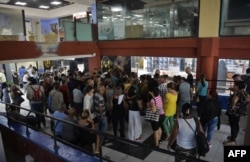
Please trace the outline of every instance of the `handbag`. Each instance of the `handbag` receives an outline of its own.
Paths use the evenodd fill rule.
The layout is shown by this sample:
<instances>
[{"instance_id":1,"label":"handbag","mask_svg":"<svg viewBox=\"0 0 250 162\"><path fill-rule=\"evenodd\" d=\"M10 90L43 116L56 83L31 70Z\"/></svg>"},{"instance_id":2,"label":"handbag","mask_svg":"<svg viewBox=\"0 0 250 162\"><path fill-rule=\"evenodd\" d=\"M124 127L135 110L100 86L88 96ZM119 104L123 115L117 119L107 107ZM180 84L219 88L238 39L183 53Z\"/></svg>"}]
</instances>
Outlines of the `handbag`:
<instances>
[{"instance_id":1,"label":"handbag","mask_svg":"<svg viewBox=\"0 0 250 162\"><path fill-rule=\"evenodd\" d=\"M23 97L21 95L17 95L15 98L15 103L20 104L25 101Z\"/></svg>"},{"instance_id":2,"label":"handbag","mask_svg":"<svg viewBox=\"0 0 250 162\"><path fill-rule=\"evenodd\" d=\"M156 112L154 112L149 108L146 109L145 116L145 120L150 121L154 121L158 122L159 121L160 113L160 109L156 107ZM156 101L153 97L155 103L156 105Z\"/></svg>"},{"instance_id":3,"label":"handbag","mask_svg":"<svg viewBox=\"0 0 250 162\"><path fill-rule=\"evenodd\" d=\"M159 121L160 114L159 109L156 108L156 112L151 111L153 110L147 109L146 108L145 120L150 121Z\"/></svg>"},{"instance_id":4,"label":"handbag","mask_svg":"<svg viewBox=\"0 0 250 162\"><path fill-rule=\"evenodd\" d=\"M197 152L199 156L204 156L204 158L206 154L209 150L209 147L207 139L204 133L202 133L199 129L199 122L197 118L194 118L196 125L196 130L194 130L190 124L185 120L187 119L184 119L185 121L194 132L195 134L197 145Z\"/></svg>"}]
</instances>

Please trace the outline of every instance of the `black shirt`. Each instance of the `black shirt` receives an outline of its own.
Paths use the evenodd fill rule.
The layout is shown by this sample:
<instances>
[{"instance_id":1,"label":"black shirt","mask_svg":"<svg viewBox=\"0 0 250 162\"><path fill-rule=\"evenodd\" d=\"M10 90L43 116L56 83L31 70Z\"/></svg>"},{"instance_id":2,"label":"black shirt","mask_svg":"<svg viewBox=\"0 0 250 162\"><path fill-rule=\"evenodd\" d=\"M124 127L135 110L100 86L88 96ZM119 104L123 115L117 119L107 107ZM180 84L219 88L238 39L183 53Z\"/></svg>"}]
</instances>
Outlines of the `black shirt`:
<instances>
[{"instance_id":1,"label":"black shirt","mask_svg":"<svg viewBox=\"0 0 250 162\"><path fill-rule=\"evenodd\" d=\"M200 104L202 104L201 109L200 121L203 127L211 120L217 116L218 118L218 129L220 125L221 106L220 103L215 99L209 99L204 102Z\"/></svg>"},{"instance_id":2,"label":"black shirt","mask_svg":"<svg viewBox=\"0 0 250 162\"><path fill-rule=\"evenodd\" d=\"M191 73L187 75L187 81L190 85L191 88L193 88L193 75Z\"/></svg>"}]
</instances>

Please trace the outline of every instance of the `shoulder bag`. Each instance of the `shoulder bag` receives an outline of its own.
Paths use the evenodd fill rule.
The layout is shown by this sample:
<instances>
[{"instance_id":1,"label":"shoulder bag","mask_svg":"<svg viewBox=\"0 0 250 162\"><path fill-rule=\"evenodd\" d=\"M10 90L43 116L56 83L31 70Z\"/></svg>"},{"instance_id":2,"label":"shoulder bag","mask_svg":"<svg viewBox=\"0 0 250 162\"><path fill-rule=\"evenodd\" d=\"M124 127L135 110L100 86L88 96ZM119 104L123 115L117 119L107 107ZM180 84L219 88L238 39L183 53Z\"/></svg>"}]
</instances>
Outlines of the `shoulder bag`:
<instances>
[{"instance_id":1,"label":"shoulder bag","mask_svg":"<svg viewBox=\"0 0 250 162\"><path fill-rule=\"evenodd\" d=\"M149 108L147 108L145 114L145 120L150 121L159 121L160 114L160 110L157 108L156 107L156 112L154 112ZM156 104L156 101L155 102Z\"/></svg>"},{"instance_id":2,"label":"shoulder bag","mask_svg":"<svg viewBox=\"0 0 250 162\"><path fill-rule=\"evenodd\" d=\"M209 147L207 139L204 133L201 132L199 128L199 122L197 118L194 118L196 125L196 130L194 130L190 124L185 120L187 119L184 119L185 121L194 132L195 134L197 145L197 152L199 156L204 156L204 158L206 154L209 150Z\"/></svg>"}]
</instances>

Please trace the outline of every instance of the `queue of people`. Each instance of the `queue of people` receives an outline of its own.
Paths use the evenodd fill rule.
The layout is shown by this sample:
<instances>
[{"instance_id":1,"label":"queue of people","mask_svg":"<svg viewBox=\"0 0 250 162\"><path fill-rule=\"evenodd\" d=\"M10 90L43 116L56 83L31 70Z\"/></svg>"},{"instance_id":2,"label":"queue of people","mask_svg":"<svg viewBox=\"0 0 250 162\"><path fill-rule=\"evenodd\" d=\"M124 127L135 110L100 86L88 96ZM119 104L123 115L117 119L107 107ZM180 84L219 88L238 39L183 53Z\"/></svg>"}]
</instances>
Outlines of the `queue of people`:
<instances>
[{"instance_id":1,"label":"queue of people","mask_svg":"<svg viewBox=\"0 0 250 162\"><path fill-rule=\"evenodd\" d=\"M147 75L142 75L139 80L135 74L127 75L115 72L109 72L104 77L97 71L92 74L88 74L78 71L69 71L67 75L56 73L42 73L42 79L30 77L29 72L25 70L23 77L27 74L28 79L23 79L24 88L24 92L20 91L17 86L11 89L12 93L11 98L12 102L20 106L20 102L15 101L15 95L25 95L29 101L31 110L35 110L38 123L36 128L41 128L46 126L45 117L39 113L47 113L47 110L53 117L61 120L51 120L51 130L55 131L55 135L72 143L80 145L89 148L94 142L95 146L92 151L98 155L100 137L96 135L92 137L91 131L81 130L69 126L59 121L65 120L90 129L95 129L101 132L106 132L110 126L113 130L113 135L118 136L118 129L120 138L127 138L138 143L142 141L143 130L141 116L146 108L159 112L159 120L150 122L154 138L154 142L153 146L158 147L161 142L166 141L169 149L172 142L175 138L178 146L176 150L188 155L197 156L193 151L196 147L196 142L186 142L194 138L194 134L186 124L184 118L190 123L192 127L197 127L192 119L193 85L193 79L190 67L187 67L186 71L189 77L174 76L173 80L170 80L167 75L160 75L160 73L155 73L153 78ZM208 83L205 79L205 74L201 74L197 83L196 95L199 97L197 112L197 116L199 117L201 130L206 134L209 145L212 146L211 141L215 127L220 125L221 106L217 99L217 92L213 90L208 91ZM239 116L229 115L229 119L232 133L228 141L223 144L235 144L238 131ZM243 89L235 81L234 92L232 98L232 107L241 102L238 92ZM128 128L125 127L126 123Z\"/></svg>"}]
</instances>

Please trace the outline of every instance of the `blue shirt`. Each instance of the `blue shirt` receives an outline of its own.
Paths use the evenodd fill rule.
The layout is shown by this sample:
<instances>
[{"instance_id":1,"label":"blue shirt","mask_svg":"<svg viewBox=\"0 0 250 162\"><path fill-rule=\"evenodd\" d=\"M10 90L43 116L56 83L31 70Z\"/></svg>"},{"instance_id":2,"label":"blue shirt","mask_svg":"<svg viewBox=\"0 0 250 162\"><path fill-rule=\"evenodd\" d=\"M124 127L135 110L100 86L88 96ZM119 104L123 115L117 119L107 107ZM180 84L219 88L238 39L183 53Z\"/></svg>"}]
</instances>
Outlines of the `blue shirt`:
<instances>
[{"instance_id":1,"label":"blue shirt","mask_svg":"<svg viewBox=\"0 0 250 162\"><path fill-rule=\"evenodd\" d=\"M19 69L19 74L21 79L22 79L24 75L26 70L24 66L21 66Z\"/></svg>"},{"instance_id":2,"label":"blue shirt","mask_svg":"<svg viewBox=\"0 0 250 162\"><path fill-rule=\"evenodd\" d=\"M204 87L201 83L201 81L199 81L197 87L198 91L198 95L201 96L207 96L208 84L207 80L206 82L205 80L205 85Z\"/></svg>"},{"instance_id":3,"label":"blue shirt","mask_svg":"<svg viewBox=\"0 0 250 162\"><path fill-rule=\"evenodd\" d=\"M62 136L62 130L63 122L55 120L54 123L56 127L55 128L55 134L61 136ZM59 119L63 120L67 115L63 112L55 111L53 115L53 117ZM56 126L57 121L58 123Z\"/></svg>"}]
</instances>

